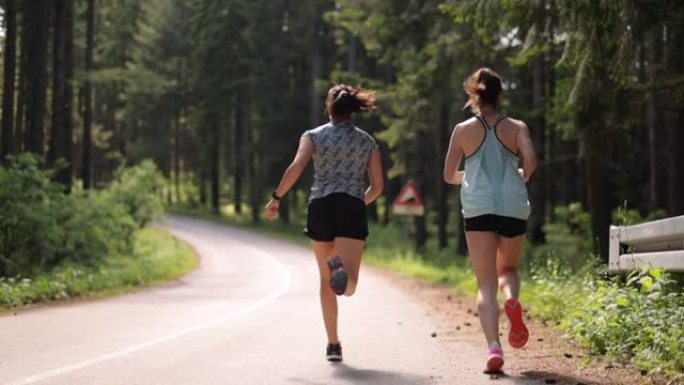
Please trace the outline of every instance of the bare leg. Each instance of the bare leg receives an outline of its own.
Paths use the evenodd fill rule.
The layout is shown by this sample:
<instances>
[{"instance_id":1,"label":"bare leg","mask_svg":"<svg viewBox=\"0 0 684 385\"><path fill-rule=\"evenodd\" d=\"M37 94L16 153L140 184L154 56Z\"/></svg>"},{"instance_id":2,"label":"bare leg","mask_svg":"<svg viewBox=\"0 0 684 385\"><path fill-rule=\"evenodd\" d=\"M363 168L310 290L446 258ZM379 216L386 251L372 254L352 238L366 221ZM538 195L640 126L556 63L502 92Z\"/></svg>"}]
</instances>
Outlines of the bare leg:
<instances>
[{"instance_id":1,"label":"bare leg","mask_svg":"<svg viewBox=\"0 0 684 385\"><path fill-rule=\"evenodd\" d=\"M499 237L497 252L497 261L496 263L499 287L503 292L507 300L511 298L518 299L520 288L520 278L518 273L518 269L525 239L525 235L521 235L513 238Z\"/></svg>"},{"instance_id":2,"label":"bare leg","mask_svg":"<svg viewBox=\"0 0 684 385\"><path fill-rule=\"evenodd\" d=\"M510 326L508 339L511 347L518 348L522 348L528 340L529 336L529 331L524 323L521 304L517 301L520 289L520 280L518 272L518 267L522 251L525 235L520 236L511 238L501 237L499 239L497 257L497 270L499 285L506 298L505 309L506 314L510 322Z\"/></svg>"},{"instance_id":3,"label":"bare leg","mask_svg":"<svg viewBox=\"0 0 684 385\"><path fill-rule=\"evenodd\" d=\"M466 236L472 267L475 273L479 289L478 294L477 302L480 321L485 334L488 346L493 342L499 343L499 327L498 323L499 313L499 306L497 300L498 287L496 266L497 248L497 235L493 232L467 231Z\"/></svg>"},{"instance_id":4,"label":"bare leg","mask_svg":"<svg viewBox=\"0 0 684 385\"><path fill-rule=\"evenodd\" d=\"M320 299L324 323L329 344L330 343L339 343L339 338L337 332L337 323L338 313L337 298L335 294L329 286L329 278L330 272L327 266L326 261L328 257L335 255L334 242L326 242L312 241L312 247L315 254L319 270L320 280Z\"/></svg>"},{"instance_id":5,"label":"bare leg","mask_svg":"<svg viewBox=\"0 0 684 385\"><path fill-rule=\"evenodd\" d=\"M338 253L347 272L348 276L348 281L347 288L344 295L349 296L353 295L357 286L361 260L365 241L356 239L343 237L337 237L335 240L335 248Z\"/></svg>"}]
</instances>

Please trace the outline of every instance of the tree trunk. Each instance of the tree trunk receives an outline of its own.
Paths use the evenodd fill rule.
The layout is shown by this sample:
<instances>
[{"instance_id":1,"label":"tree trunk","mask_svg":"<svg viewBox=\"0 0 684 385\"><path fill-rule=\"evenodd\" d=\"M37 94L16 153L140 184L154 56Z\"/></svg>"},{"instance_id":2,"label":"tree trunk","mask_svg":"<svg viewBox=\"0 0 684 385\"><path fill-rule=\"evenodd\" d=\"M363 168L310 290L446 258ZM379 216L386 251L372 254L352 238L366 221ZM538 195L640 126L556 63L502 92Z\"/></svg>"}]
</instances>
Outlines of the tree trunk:
<instances>
[{"instance_id":1,"label":"tree trunk","mask_svg":"<svg viewBox=\"0 0 684 385\"><path fill-rule=\"evenodd\" d=\"M93 153L92 144L92 92L90 80L86 77L83 88L84 104L83 133L83 139L82 180L84 189L88 189L92 187L92 175L93 171L92 158ZM94 36L95 0L87 0L86 23L86 37L85 66L86 76L90 76L94 68Z\"/></svg>"},{"instance_id":2,"label":"tree trunk","mask_svg":"<svg viewBox=\"0 0 684 385\"><path fill-rule=\"evenodd\" d=\"M678 114L678 118L671 127L671 134L670 141L672 162L669 166L669 213L673 216L684 215L684 173L682 173L681 166L684 162L684 151L680 151L684 146L684 135L681 130L684 125L684 114L681 110Z\"/></svg>"},{"instance_id":3,"label":"tree trunk","mask_svg":"<svg viewBox=\"0 0 684 385\"><path fill-rule=\"evenodd\" d=\"M58 159L63 157L64 150L60 147L63 145L64 112L65 113L64 105L66 104L65 93L65 58L64 54L65 38L65 2L62 0L52 0L53 10L53 45L52 50L53 56L52 79L52 101L51 132L49 140L48 156L47 159L50 166L54 167Z\"/></svg>"},{"instance_id":4,"label":"tree trunk","mask_svg":"<svg viewBox=\"0 0 684 385\"><path fill-rule=\"evenodd\" d=\"M539 162L543 166L538 168L529 186L530 192L531 214L529 220L530 230L529 228L530 239L534 242L540 244L544 242L543 226L546 214L546 183L544 162L545 158L545 131L546 127L545 114L545 97L544 93L545 71L545 55L539 55L533 60L532 73L532 109L534 114L532 132L532 137Z\"/></svg>"},{"instance_id":5,"label":"tree trunk","mask_svg":"<svg viewBox=\"0 0 684 385\"><path fill-rule=\"evenodd\" d=\"M417 249L421 249L425 247L427 243L427 232L425 216L414 216L415 235L416 247ZM420 187L419 190L420 192Z\"/></svg>"},{"instance_id":6,"label":"tree trunk","mask_svg":"<svg viewBox=\"0 0 684 385\"><path fill-rule=\"evenodd\" d=\"M447 228L449 215L447 185L441 177L443 173L439 172L437 177L434 178L436 183L436 191L437 195L436 202L438 233L438 247L441 249L448 247L448 241ZM436 128L436 144L437 162L435 166L435 170L442 170L449 139L448 135L449 131L449 104L443 100L439 107Z\"/></svg>"},{"instance_id":7,"label":"tree trunk","mask_svg":"<svg viewBox=\"0 0 684 385\"><path fill-rule=\"evenodd\" d=\"M357 65L359 46L359 42L357 37L350 31L347 32L348 38L348 50L347 61L348 59L347 67L347 71L351 73L357 72Z\"/></svg>"},{"instance_id":8,"label":"tree trunk","mask_svg":"<svg viewBox=\"0 0 684 385\"><path fill-rule=\"evenodd\" d=\"M558 202L558 192L557 185L559 180L562 180L561 163L553 160L554 154L564 155L559 152L560 148L560 139L557 128L552 124L547 122L548 132L547 147L549 150L547 155L545 149L546 171L545 177L546 183L546 207L550 209L550 213L544 215L546 219L553 214L553 211ZM547 73L548 95L555 96L556 88L556 79L555 68L552 64L547 67Z\"/></svg>"},{"instance_id":9,"label":"tree trunk","mask_svg":"<svg viewBox=\"0 0 684 385\"><path fill-rule=\"evenodd\" d=\"M212 124L212 143L210 143L210 152L209 163L210 161L209 169L211 181L211 203L212 209L216 214L220 214L220 148L221 132L220 134L221 126L217 120L213 120L210 124Z\"/></svg>"},{"instance_id":10,"label":"tree trunk","mask_svg":"<svg viewBox=\"0 0 684 385\"><path fill-rule=\"evenodd\" d=\"M654 89L647 93L646 113L648 133L649 183L648 206L648 211L652 212L658 209L660 203L659 190L658 169L659 163L658 156L660 149L658 145L656 132L660 124L659 114L656 111L657 105L658 91ZM658 77L657 68L661 63L661 56L662 43L660 30L657 27L650 38L650 55L646 69L647 82L654 83Z\"/></svg>"},{"instance_id":11,"label":"tree trunk","mask_svg":"<svg viewBox=\"0 0 684 385\"><path fill-rule=\"evenodd\" d=\"M682 171L682 164L684 164L684 133L681 132L684 125L684 111L681 107L671 113L668 126L669 135L668 136L669 149L668 154L668 214L672 216L684 215L684 174ZM680 49L684 44L684 28L680 27L669 26L673 28L668 28L671 32L668 37L669 45L666 57L666 62L671 72L680 74L684 73L684 52Z\"/></svg>"},{"instance_id":12,"label":"tree trunk","mask_svg":"<svg viewBox=\"0 0 684 385\"><path fill-rule=\"evenodd\" d=\"M247 160L247 170L249 181L249 199L251 215L253 223L258 223L260 219L261 206L259 197L260 191L260 182L257 173L258 166L257 163L258 160L255 155L254 151L250 151ZM251 144L254 139L250 127L247 127L247 142Z\"/></svg>"},{"instance_id":13,"label":"tree trunk","mask_svg":"<svg viewBox=\"0 0 684 385\"><path fill-rule=\"evenodd\" d=\"M317 80L322 77L323 71L323 63L322 54L319 49L315 49L311 54L312 60L311 66L312 66L311 76L310 83L311 81L310 102L311 109L310 112L310 122L309 124L311 128L318 126L322 121L324 117L321 96L317 93L316 82Z\"/></svg>"},{"instance_id":14,"label":"tree trunk","mask_svg":"<svg viewBox=\"0 0 684 385\"><path fill-rule=\"evenodd\" d=\"M401 187L397 178L389 179L388 176L388 171L391 167L391 157L389 148L386 143L380 142L378 144L382 161L384 185L383 193L385 206L382 221L382 225L385 226L389 224L390 220L390 215L393 203Z\"/></svg>"},{"instance_id":15,"label":"tree trunk","mask_svg":"<svg viewBox=\"0 0 684 385\"><path fill-rule=\"evenodd\" d=\"M261 207L259 199L259 180L256 174L257 165L256 164L257 160L252 151L248 157L248 171L250 187L249 188L249 197L251 212L252 222L257 224L260 220L260 215Z\"/></svg>"},{"instance_id":16,"label":"tree trunk","mask_svg":"<svg viewBox=\"0 0 684 385\"><path fill-rule=\"evenodd\" d=\"M73 145L74 110L73 112L74 96L73 88L74 82L74 0L64 0L64 25L65 29L64 44L64 58L65 62L64 67L64 116L62 134L62 138L63 142L61 146L63 153L61 154L66 161L65 167L59 170L57 174L57 180L66 186L68 192L72 186L74 165Z\"/></svg>"},{"instance_id":17,"label":"tree trunk","mask_svg":"<svg viewBox=\"0 0 684 385\"><path fill-rule=\"evenodd\" d=\"M648 131L648 148L649 176L648 199L648 211L651 212L655 211L658 207L658 180L657 176L658 172L658 164L657 155L658 149L656 141L657 120L657 115L655 109L655 92L651 91L647 98L647 106L646 117L648 121L647 127Z\"/></svg>"},{"instance_id":18,"label":"tree trunk","mask_svg":"<svg viewBox=\"0 0 684 385\"><path fill-rule=\"evenodd\" d=\"M233 164L234 184L234 199L235 211L238 215L242 213L242 198L243 176L244 164L243 159L245 111L244 101L245 95L244 86L240 86L238 90L235 110L234 125L234 143L233 152L234 160Z\"/></svg>"},{"instance_id":19,"label":"tree trunk","mask_svg":"<svg viewBox=\"0 0 684 385\"><path fill-rule=\"evenodd\" d=\"M181 109L177 110L177 111L173 120L173 179L175 194L175 203L179 205L181 201L180 190L180 134L182 123L181 121L183 114Z\"/></svg>"},{"instance_id":20,"label":"tree trunk","mask_svg":"<svg viewBox=\"0 0 684 385\"><path fill-rule=\"evenodd\" d=\"M28 10L27 2L20 2L17 10L20 16L17 20L21 19L20 30L19 51L19 63L17 69L17 90L16 109L14 129L14 151L18 153L23 151L23 140L25 129L25 115L27 99L27 74L26 74L28 59L27 55L30 33L29 29L27 28Z\"/></svg>"},{"instance_id":21,"label":"tree trunk","mask_svg":"<svg viewBox=\"0 0 684 385\"><path fill-rule=\"evenodd\" d=\"M44 124L46 109L47 59L49 20L49 0L35 0L26 2L27 13L23 15L24 19L24 26L27 30L28 38L26 46L27 50L27 74L26 78L27 84L26 127L24 138L24 150L40 155L44 155L44 143L45 139Z\"/></svg>"},{"instance_id":22,"label":"tree trunk","mask_svg":"<svg viewBox=\"0 0 684 385\"><path fill-rule=\"evenodd\" d=\"M261 205L260 198L260 185L257 173L257 159L255 155L255 151L249 150L246 159L247 162L246 167L247 175L249 186L249 201L252 223L258 223L260 220ZM247 148L252 149L255 139L253 123L246 119L245 122L245 139ZM248 85L245 90L245 100L244 105L246 118L250 116L252 95L252 84L253 80L250 75Z\"/></svg>"},{"instance_id":23,"label":"tree trunk","mask_svg":"<svg viewBox=\"0 0 684 385\"><path fill-rule=\"evenodd\" d=\"M207 201L206 182L207 178L206 176L206 172L202 166L202 170L199 173L199 192L198 190L199 198L199 202L201 207L204 208L206 207Z\"/></svg>"},{"instance_id":24,"label":"tree trunk","mask_svg":"<svg viewBox=\"0 0 684 385\"><path fill-rule=\"evenodd\" d=\"M586 170L588 182L588 197L592 231L600 257L604 263L608 263L608 228L610 224L611 214L610 195L609 197L610 185L610 176L607 161L601 157L595 156L590 156L586 161Z\"/></svg>"},{"instance_id":25,"label":"tree trunk","mask_svg":"<svg viewBox=\"0 0 684 385\"><path fill-rule=\"evenodd\" d=\"M290 210L291 200L294 195L292 194L288 194L282 198L278 211L280 222L287 226L290 222Z\"/></svg>"},{"instance_id":26,"label":"tree trunk","mask_svg":"<svg viewBox=\"0 0 684 385\"><path fill-rule=\"evenodd\" d=\"M4 65L4 74L2 108L2 116L0 126L0 161L8 155L15 151L13 125L14 99L16 56L16 33L17 29L16 22L16 0L6 0L4 17L6 26L5 39L5 43L3 55Z\"/></svg>"},{"instance_id":27,"label":"tree trunk","mask_svg":"<svg viewBox=\"0 0 684 385\"><path fill-rule=\"evenodd\" d=\"M417 147L417 152L415 182L416 187L423 200L423 205L427 208L426 198L425 193L426 189L427 161L427 142L426 134L422 132L418 134L417 142L415 144ZM416 247L419 249L424 248L427 242L428 233L427 232L425 216L414 216L415 233Z\"/></svg>"},{"instance_id":28,"label":"tree trunk","mask_svg":"<svg viewBox=\"0 0 684 385\"><path fill-rule=\"evenodd\" d=\"M400 181L396 177L389 180L388 171L392 166L391 156L389 147L386 143L382 142L379 145L381 154L383 169L383 176L385 184L384 192L383 192L385 200L385 209L382 224L385 226L389 224L392 207L394 201L401 188ZM392 84L396 82L396 77L394 69L391 65L386 65L384 69L384 82L387 84Z\"/></svg>"},{"instance_id":29,"label":"tree trunk","mask_svg":"<svg viewBox=\"0 0 684 385\"><path fill-rule=\"evenodd\" d=\"M468 255L467 242L465 235L464 223L464 219L461 208L460 196L460 192L461 186L459 185L456 190L456 194L457 198L455 208L456 206L457 221L457 235L456 252L457 256L465 257Z\"/></svg>"}]
</instances>

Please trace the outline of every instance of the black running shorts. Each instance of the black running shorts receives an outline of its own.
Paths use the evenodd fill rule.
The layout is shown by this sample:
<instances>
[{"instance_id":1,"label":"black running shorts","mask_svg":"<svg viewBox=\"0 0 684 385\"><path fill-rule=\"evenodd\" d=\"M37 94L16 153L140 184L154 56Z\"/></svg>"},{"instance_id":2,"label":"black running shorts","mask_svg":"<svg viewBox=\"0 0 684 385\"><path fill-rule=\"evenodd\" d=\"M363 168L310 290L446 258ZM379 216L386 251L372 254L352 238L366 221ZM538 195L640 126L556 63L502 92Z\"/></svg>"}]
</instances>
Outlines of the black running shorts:
<instances>
[{"instance_id":1,"label":"black running shorts","mask_svg":"<svg viewBox=\"0 0 684 385\"><path fill-rule=\"evenodd\" d=\"M525 234L527 229L527 221L521 219L509 217L489 214L478 216L464 219L465 231L476 231L495 232L499 235L504 237L511 238Z\"/></svg>"},{"instance_id":2,"label":"black running shorts","mask_svg":"<svg viewBox=\"0 0 684 385\"><path fill-rule=\"evenodd\" d=\"M353 196L343 193L333 193L321 198L311 200L308 205L307 220L307 225L303 232L313 240L325 242L331 242L337 237L342 237L365 240L368 235L368 227L365 204L363 200Z\"/></svg>"}]
</instances>

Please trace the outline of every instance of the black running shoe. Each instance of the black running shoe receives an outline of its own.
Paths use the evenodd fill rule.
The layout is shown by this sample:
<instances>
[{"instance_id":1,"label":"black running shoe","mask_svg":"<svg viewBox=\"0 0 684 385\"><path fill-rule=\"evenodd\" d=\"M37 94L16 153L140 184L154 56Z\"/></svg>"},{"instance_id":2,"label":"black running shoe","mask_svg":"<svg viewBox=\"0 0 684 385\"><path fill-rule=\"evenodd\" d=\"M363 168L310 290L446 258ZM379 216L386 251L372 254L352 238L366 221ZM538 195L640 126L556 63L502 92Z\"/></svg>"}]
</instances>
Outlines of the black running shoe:
<instances>
[{"instance_id":1,"label":"black running shoe","mask_svg":"<svg viewBox=\"0 0 684 385\"><path fill-rule=\"evenodd\" d=\"M342 351L341 346L338 342L337 344L329 344L327 345L326 354L326 359L331 362L339 362L343 360L342 355Z\"/></svg>"},{"instance_id":2,"label":"black running shoe","mask_svg":"<svg viewBox=\"0 0 684 385\"><path fill-rule=\"evenodd\" d=\"M334 293L338 295L343 295L346 290L347 286L348 278L347 273L344 269L341 260L339 256L332 256L327 259L326 263L330 270L330 275L329 284Z\"/></svg>"}]
</instances>

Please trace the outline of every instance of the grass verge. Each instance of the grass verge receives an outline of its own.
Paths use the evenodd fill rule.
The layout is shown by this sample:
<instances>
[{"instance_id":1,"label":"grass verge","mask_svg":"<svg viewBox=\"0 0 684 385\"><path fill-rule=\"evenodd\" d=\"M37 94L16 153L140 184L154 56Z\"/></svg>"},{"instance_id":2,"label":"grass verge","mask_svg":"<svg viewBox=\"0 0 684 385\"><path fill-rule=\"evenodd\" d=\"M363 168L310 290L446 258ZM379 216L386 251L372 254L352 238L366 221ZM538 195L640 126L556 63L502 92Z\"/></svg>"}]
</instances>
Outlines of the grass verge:
<instances>
[{"instance_id":1,"label":"grass verge","mask_svg":"<svg viewBox=\"0 0 684 385\"><path fill-rule=\"evenodd\" d=\"M34 303L55 300L60 300L85 296L99 297L122 293L141 287L176 278L193 269L197 263L197 257L190 247L167 233L155 228L147 227L137 232L134 237L133 253L129 255L111 256L107 258L98 266L86 266L70 263L59 266L48 273L38 275L31 278L0 278L0 310L6 310Z\"/></svg>"}]
</instances>

